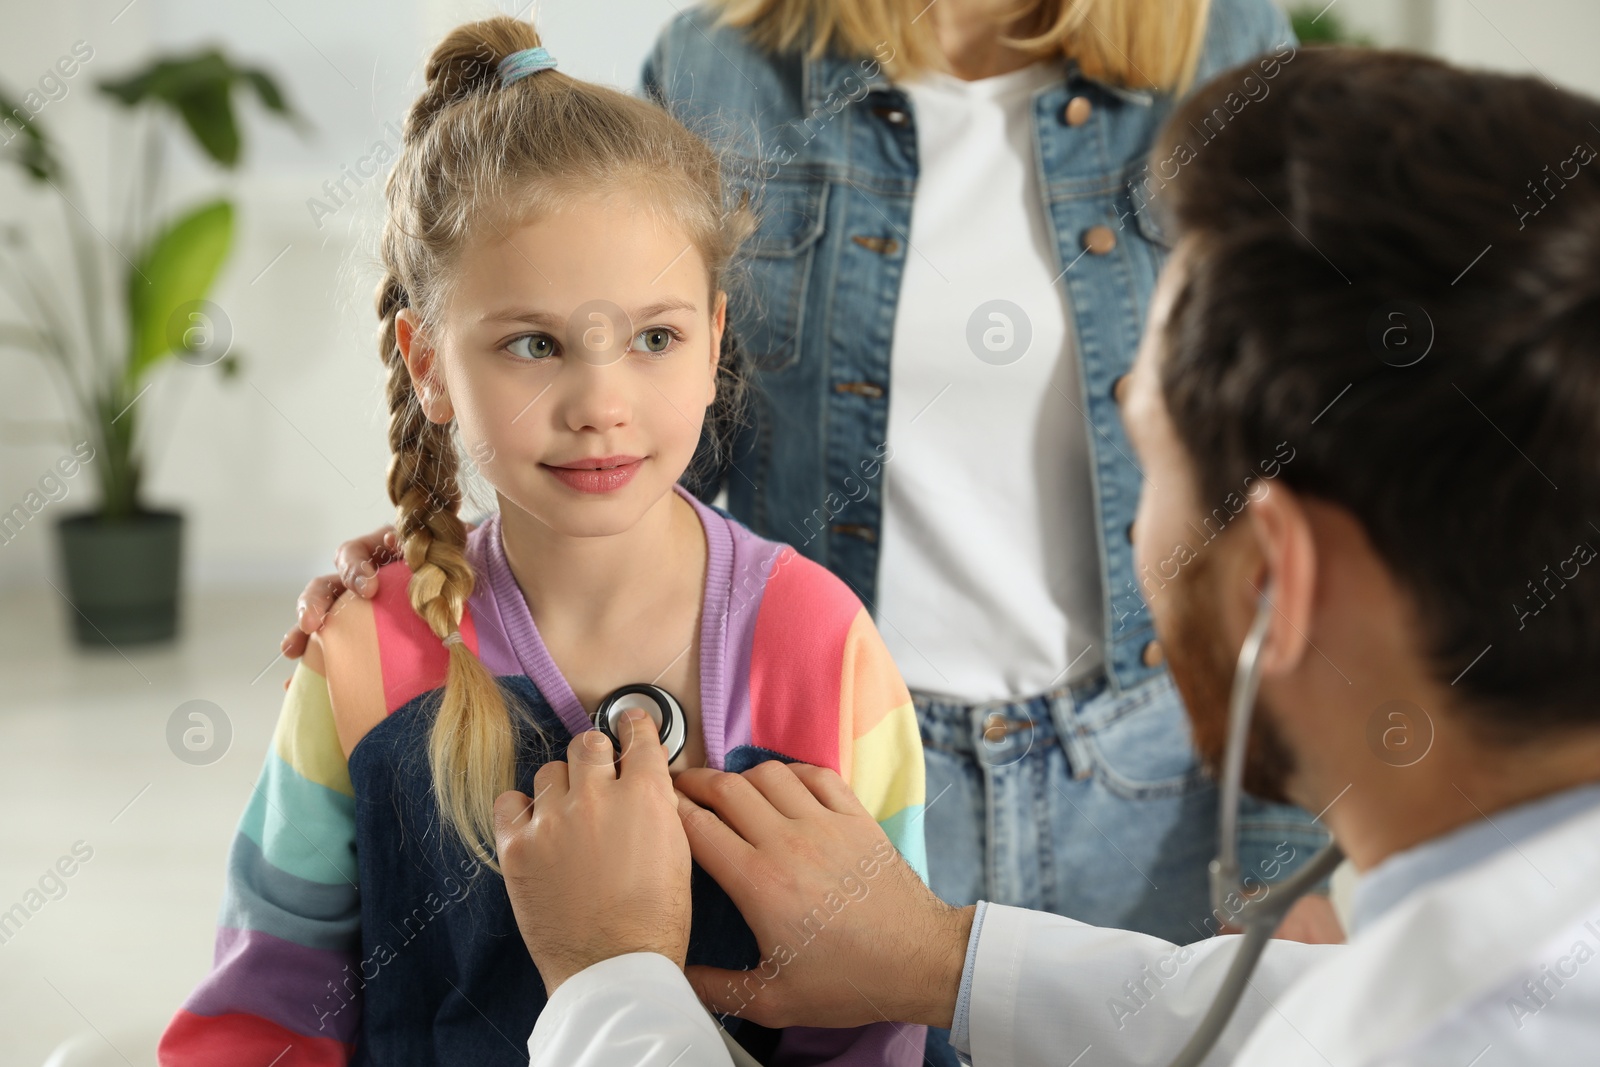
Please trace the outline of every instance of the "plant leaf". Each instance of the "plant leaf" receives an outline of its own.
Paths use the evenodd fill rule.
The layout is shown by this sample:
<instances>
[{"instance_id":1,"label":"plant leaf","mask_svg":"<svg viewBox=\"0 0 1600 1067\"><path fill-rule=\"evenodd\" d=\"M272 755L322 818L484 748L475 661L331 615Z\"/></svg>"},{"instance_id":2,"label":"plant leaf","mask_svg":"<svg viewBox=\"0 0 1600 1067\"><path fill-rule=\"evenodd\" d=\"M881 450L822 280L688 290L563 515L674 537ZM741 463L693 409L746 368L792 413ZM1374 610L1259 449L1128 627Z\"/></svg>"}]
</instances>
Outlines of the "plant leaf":
<instances>
[{"instance_id":1,"label":"plant leaf","mask_svg":"<svg viewBox=\"0 0 1600 1067\"><path fill-rule=\"evenodd\" d=\"M218 164L231 168L238 163L240 139L230 97L232 83L244 75L219 50L208 49L182 57L159 60L144 70L123 79L99 82L100 90L130 108L145 104L162 105L174 111L188 128L204 151Z\"/></svg>"},{"instance_id":2,"label":"plant leaf","mask_svg":"<svg viewBox=\"0 0 1600 1067\"><path fill-rule=\"evenodd\" d=\"M280 115L303 136L312 129L310 123L290 106L274 80L265 71L258 69L241 69L236 72L239 79L253 88L261 104L269 110Z\"/></svg>"},{"instance_id":3,"label":"plant leaf","mask_svg":"<svg viewBox=\"0 0 1600 1067\"><path fill-rule=\"evenodd\" d=\"M225 81L218 85L187 93L176 98L172 102L195 138L216 163L229 168L237 166L240 154L240 137L231 102L229 84Z\"/></svg>"},{"instance_id":4,"label":"plant leaf","mask_svg":"<svg viewBox=\"0 0 1600 1067\"><path fill-rule=\"evenodd\" d=\"M20 128L23 138L20 144L15 144L15 135L8 135L2 147L9 149L6 153L33 179L40 182L57 180L62 167L55 154L53 146L34 116L8 96L4 91L0 91L0 122L8 134L13 126Z\"/></svg>"},{"instance_id":5,"label":"plant leaf","mask_svg":"<svg viewBox=\"0 0 1600 1067\"><path fill-rule=\"evenodd\" d=\"M261 103L270 110L286 116L292 113L276 83L263 71L257 69L239 70L238 75L253 87Z\"/></svg>"},{"instance_id":6,"label":"plant leaf","mask_svg":"<svg viewBox=\"0 0 1600 1067\"><path fill-rule=\"evenodd\" d=\"M184 306L205 299L231 246L234 217L232 203L218 199L194 209L153 240L137 271L128 273L128 300L132 349L128 365L127 382L131 389L155 364L182 346L188 316Z\"/></svg>"}]
</instances>

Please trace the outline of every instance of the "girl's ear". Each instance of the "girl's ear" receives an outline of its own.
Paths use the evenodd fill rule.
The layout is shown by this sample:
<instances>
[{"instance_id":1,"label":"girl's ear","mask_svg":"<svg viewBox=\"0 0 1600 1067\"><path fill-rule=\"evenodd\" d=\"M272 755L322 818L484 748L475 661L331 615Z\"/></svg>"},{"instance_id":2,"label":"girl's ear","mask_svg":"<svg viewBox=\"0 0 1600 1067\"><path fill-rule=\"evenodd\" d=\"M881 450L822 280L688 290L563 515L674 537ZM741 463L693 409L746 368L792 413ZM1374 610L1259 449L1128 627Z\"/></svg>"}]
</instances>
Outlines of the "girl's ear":
<instances>
[{"instance_id":1,"label":"girl's ear","mask_svg":"<svg viewBox=\"0 0 1600 1067\"><path fill-rule=\"evenodd\" d=\"M711 321L711 369L709 393L707 405L714 403L716 395L716 373L720 364L722 341L726 327L727 293L719 289L716 295L716 302Z\"/></svg>"},{"instance_id":2,"label":"girl's ear","mask_svg":"<svg viewBox=\"0 0 1600 1067\"><path fill-rule=\"evenodd\" d=\"M444 388L436 350L425 327L416 316L413 308L407 307L396 311L395 326L396 342L409 373L413 389L427 418L438 425L448 423L453 417L453 409L447 392Z\"/></svg>"}]
</instances>

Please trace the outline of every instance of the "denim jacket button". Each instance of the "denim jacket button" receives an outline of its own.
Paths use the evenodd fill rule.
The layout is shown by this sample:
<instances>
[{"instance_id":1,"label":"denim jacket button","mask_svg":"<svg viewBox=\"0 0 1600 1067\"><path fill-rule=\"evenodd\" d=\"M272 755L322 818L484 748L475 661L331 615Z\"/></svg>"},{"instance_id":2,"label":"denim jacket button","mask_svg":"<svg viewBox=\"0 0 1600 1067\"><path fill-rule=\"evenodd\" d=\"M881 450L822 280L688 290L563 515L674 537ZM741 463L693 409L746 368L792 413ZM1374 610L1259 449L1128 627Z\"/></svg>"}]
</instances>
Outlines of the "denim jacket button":
<instances>
[{"instance_id":1,"label":"denim jacket button","mask_svg":"<svg viewBox=\"0 0 1600 1067\"><path fill-rule=\"evenodd\" d=\"M871 235L852 235L851 240L861 246L875 252L885 255L893 255L899 251L899 244L894 238Z\"/></svg>"},{"instance_id":2,"label":"denim jacket button","mask_svg":"<svg viewBox=\"0 0 1600 1067\"><path fill-rule=\"evenodd\" d=\"M849 381L835 383L834 388L835 392L856 395L874 399L878 399L884 396L884 388L877 383L866 381Z\"/></svg>"},{"instance_id":3,"label":"denim jacket button","mask_svg":"<svg viewBox=\"0 0 1600 1067\"><path fill-rule=\"evenodd\" d=\"M1114 231L1107 225L1096 225L1086 230L1083 236L1083 245L1091 253L1098 255L1103 255L1108 253L1116 247L1116 237Z\"/></svg>"},{"instance_id":4,"label":"denim jacket button","mask_svg":"<svg viewBox=\"0 0 1600 1067\"><path fill-rule=\"evenodd\" d=\"M831 525L832 532L855 537L870 544L876 544L878 538L876 529L865 524L845 523Z\"/></svg>"},{"instance_id":5,"label":"denim jacket button","mask_svg":"<svg viewBox=\"0 0 1600 1067\"><path fill-rule=\"evenodd\" d=\"M1141 655L1141 660L1145 666L1154 668L1162 665L1165 659L1164 650L1160 642L1156 640L1152 640L1144 646Z\"/></svg>"},{"instance_id":6,"label":"denim jacket button","mask_svg":"<svg viewBox=\"0 0 1600 1067\"><path fill-rule=\"evenodd\" d=\"M873 110L892 125L898 126L905 125L909 117L906 111L898 108L877 108Z\"/></svg>"},{"instance_id":7,"label":"denim jacket button","mask_svg":"<svg viewBox=\"0 0 1600 1067\"><path fill-rule=\"evenodd\" d=\"M1064 121L1069 125L1075 127L1084 125L1089 119L1092 113L1092 105L1088 98L1080 95L1072 98L1064 109L1063 114Z\"/></svg>"}]
</instances>

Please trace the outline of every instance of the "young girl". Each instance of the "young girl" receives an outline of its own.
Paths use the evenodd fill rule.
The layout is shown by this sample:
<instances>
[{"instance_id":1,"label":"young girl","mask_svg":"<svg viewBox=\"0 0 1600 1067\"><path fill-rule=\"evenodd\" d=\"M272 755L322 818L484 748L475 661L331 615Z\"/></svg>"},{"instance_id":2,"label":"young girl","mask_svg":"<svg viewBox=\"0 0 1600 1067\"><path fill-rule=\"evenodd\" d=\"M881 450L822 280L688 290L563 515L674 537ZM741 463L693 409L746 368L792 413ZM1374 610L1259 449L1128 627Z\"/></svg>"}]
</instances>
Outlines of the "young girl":
<instances>
[{"instance_id":1,"label":"young girl","mask_svg":"<svg viewBox=\"0 0 1600 1067\"><path fill-rule=\"evenodd\" d=\"M655 683L676 697L687 721L686 744L672 764L742 770L771 757L835 767L924 878L922 752L908 694L864 608L839 580L784 545L764 540L676 484L699 450L707 409L731 411L739 375L721 359L727 265L750 224L745 206L726 212L719 166L711 151L655 105L559 74L529 24L504 17L459 27L433 53L390 180L379 303L393 454L388 481L403 558L385 567L374 600L346 594L294 673L261 778L233 841L212 969L171 1021L159 1047L162 1065L521 1064L546 993L518 931L493 854L492 804L588 728L605 694L630 683ZM738 1031L769 1063L920 1064L923 1028L884 1023L855 1030ZM747 969L759 964L756 941L723 892L697 868L688 962ZM460 521L457 446L471 455L495 492L499 510L469 534Z\"/></svg>"}]
</instances>

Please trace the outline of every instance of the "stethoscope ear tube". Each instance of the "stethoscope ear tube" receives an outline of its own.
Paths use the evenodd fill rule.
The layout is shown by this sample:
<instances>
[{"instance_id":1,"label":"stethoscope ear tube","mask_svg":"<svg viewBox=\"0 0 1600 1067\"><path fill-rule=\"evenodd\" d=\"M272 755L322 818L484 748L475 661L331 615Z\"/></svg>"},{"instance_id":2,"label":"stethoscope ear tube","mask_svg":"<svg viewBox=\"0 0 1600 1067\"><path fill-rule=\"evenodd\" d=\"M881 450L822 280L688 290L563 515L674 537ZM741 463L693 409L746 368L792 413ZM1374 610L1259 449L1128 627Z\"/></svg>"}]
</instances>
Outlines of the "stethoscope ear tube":
<instances>
[{"instance_id":1,"label":"stethoscope ear tube","mask_svg":"<svg viewBox=\"0 0 1600 1067\"><path fill-rule=\"evenodd\" d=\"M1171 1062L1170 1067L1199 1067L1222 1033L1241 1000L1249 978L1269 940L1290 907L1317 883L1331 874L1345 857L1338 845L1329 843L1291 877L1273 885L1270 895L1256 903L1252 914L1243 918L1245 930L1238 949L1209 1009L1187 1044Z\"/></svg>"},{"instance_id":2,"label":"stethoscope ear tube","mask_svg":"<svg viewBox=\"0 0 1600 1067\"><path fill-rule=\"evenodd\" d=\"M1220 909L1231 896L1246 902L1236 915L1245 932L1237 951L1209 1009L1197 1029L1169 1067L1198 1067L1212 1049L1237 1007L1252 973L1270 938L1294 903L1338 866L1345 856L1335 842L1326 846L1290 877L1272 885L1269 894L1253 899L1240 877L1237 825L1249 729L1260 680L1260 654L1273 609L1270 596L1263 594L1254 620L1239 655L1230 696L1228 737L1219 798L1219 854L1209 867L1212 902Z\"/></svg>"},{"instance_id":3,"label":"stethoscope ear tube","mask_svg":"<svg viewBox=\"0 0 1600 1067\"><path fill-rule=\"evenodd\" d=\"M622 715L629 709L639 707L648 712L658 727L660 742L668 748L668 761L675 759L683 750L687 739L686 717L677 699L665 689L650 683L635 683L617 688L602 700L593 717L594 725L608 736L619 754L621 750Z\"/></svg>"}]
</instances>

